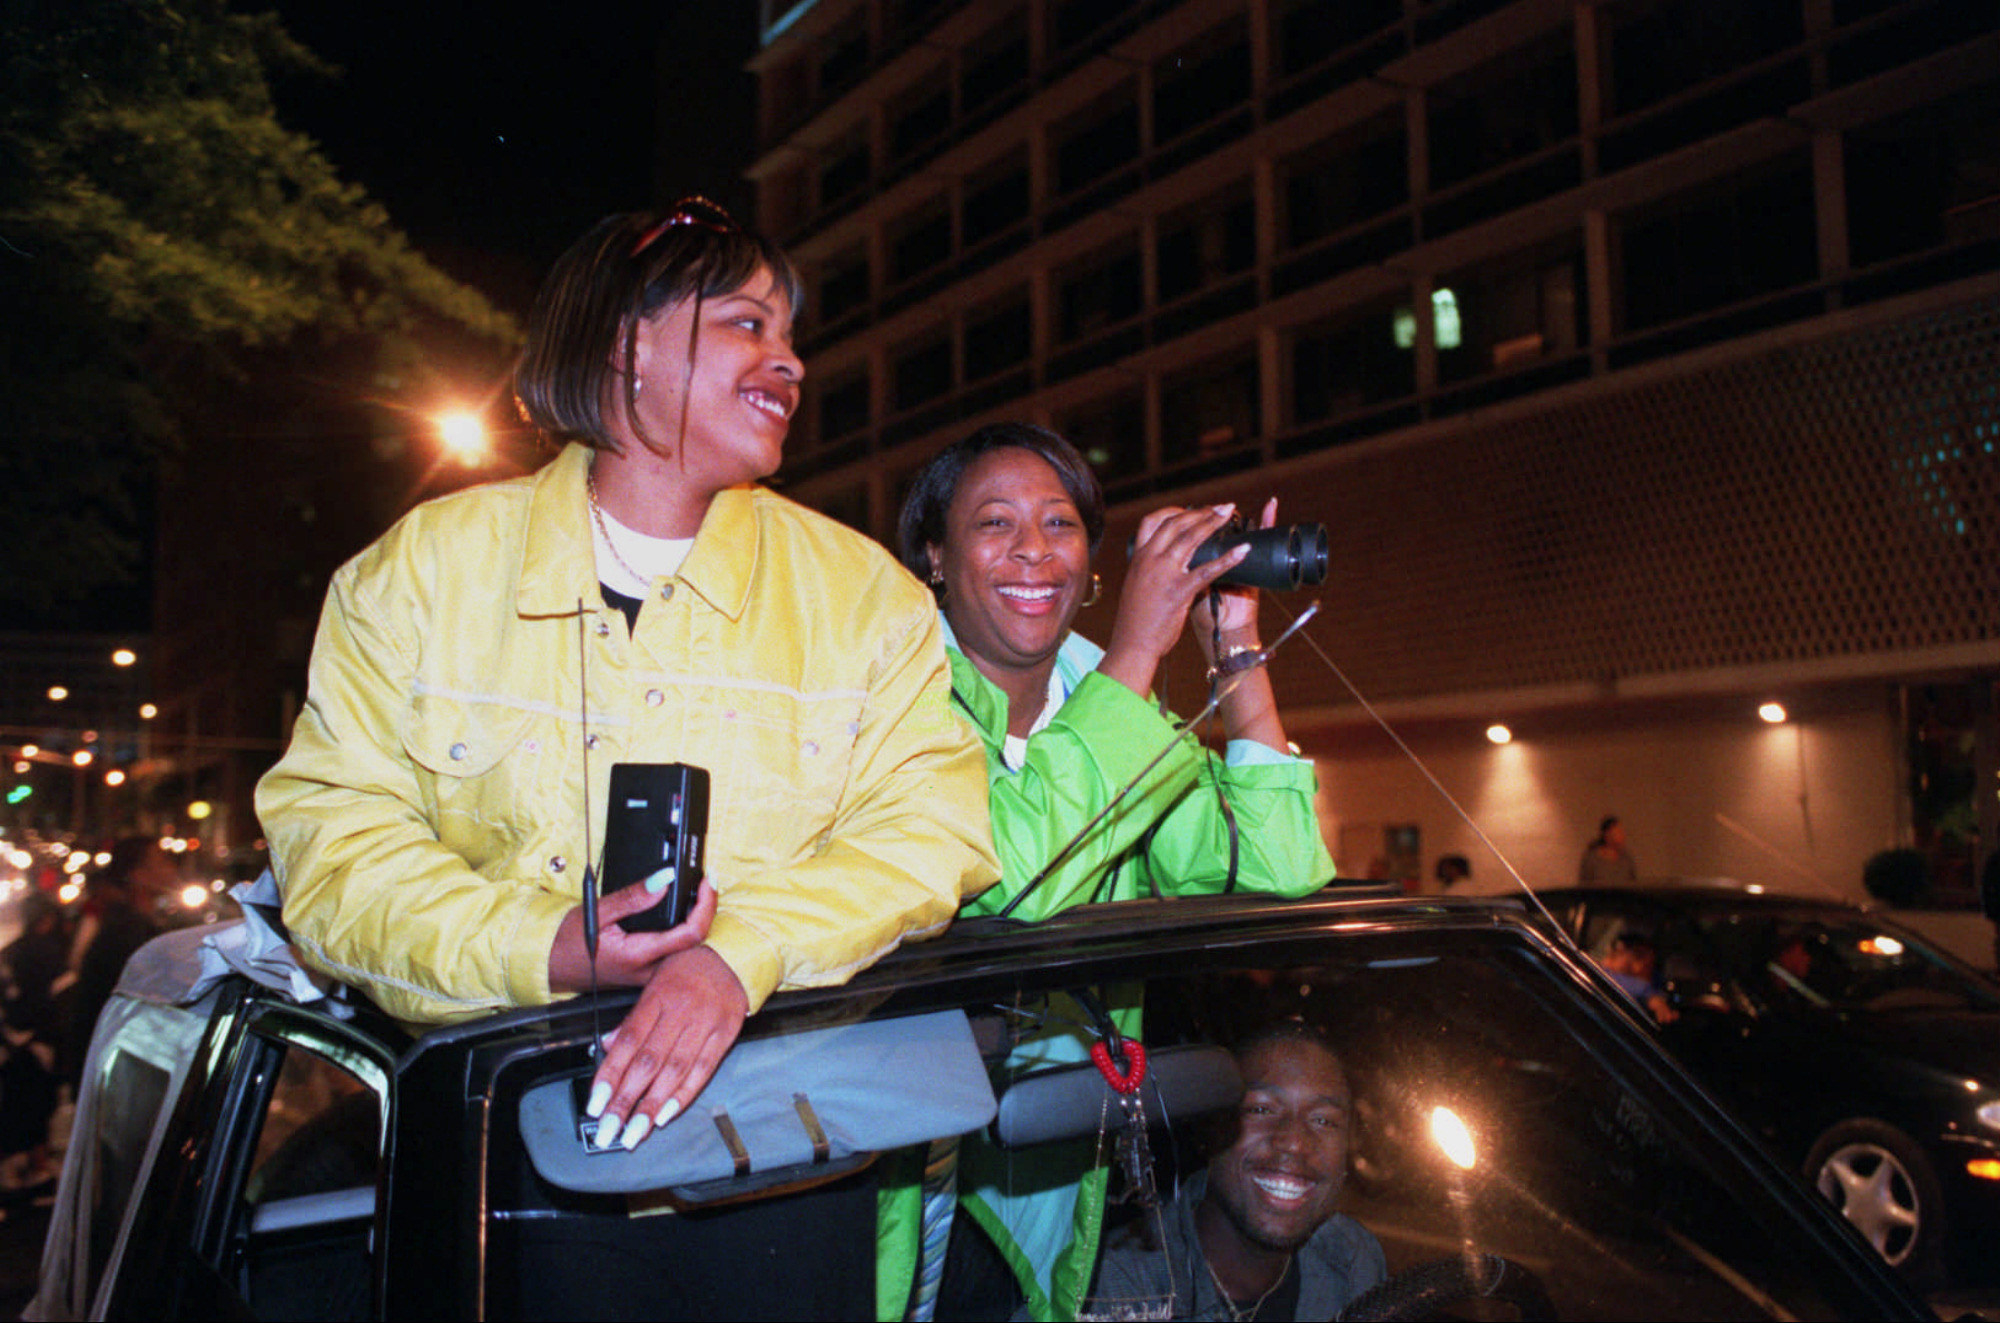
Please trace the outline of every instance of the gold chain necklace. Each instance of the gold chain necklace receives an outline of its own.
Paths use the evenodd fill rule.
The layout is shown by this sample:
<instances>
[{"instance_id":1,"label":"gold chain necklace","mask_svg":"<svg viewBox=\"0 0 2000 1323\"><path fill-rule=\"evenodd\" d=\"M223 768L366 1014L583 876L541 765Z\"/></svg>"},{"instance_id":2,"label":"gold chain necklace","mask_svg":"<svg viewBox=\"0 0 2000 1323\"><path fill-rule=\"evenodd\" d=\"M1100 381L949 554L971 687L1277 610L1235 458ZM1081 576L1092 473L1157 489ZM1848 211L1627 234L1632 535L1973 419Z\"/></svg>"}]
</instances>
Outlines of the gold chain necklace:
<instances>
[{"instance_id":1,"label":"gold chain necklace","mask_svg":"<svg viewBox=\"0 0 2000 1323\"><path fill-rule=\"evenodd\" d=\"M1216 1289L1223 1306L1235 1323L1245 1323L1256 1318L1262 1307L1283 1283L1290 1271L1296 1253L1288 1253L1283 1267L1272 1284L1246 1309L1239 1309L1209 1262L1204 1251L1201 1256L1203 1265Z\"/></svg>"},{"instance_id":2,"label":"gold chain necklace","mask_svg":"<svg viewBox=\"0 0 2000 1323\"><path fill-rule=\"evenodd\" d=\"M626 561L620 552L610 532L598 498L593 466L587 473L586 481L588 501L595 524L615 562L632 580L642 585L650 585L651 577L640 573Z\"/></svg>"}]
</instances>

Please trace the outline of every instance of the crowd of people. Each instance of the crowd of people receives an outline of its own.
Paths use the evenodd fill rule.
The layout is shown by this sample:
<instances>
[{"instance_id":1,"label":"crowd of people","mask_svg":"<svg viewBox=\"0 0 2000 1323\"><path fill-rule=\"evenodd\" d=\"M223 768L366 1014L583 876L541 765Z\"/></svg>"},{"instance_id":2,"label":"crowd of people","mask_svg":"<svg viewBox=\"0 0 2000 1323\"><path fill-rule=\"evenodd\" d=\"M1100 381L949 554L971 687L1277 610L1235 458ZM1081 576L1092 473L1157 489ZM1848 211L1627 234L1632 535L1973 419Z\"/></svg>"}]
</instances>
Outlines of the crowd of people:
<instances>
[{"instance_id":1,"label":"crowd of people","mask_svg":"<svg viewBox=\"0 0 2000 1323\"><path fill-rule=\"evenodd\" d=\"M75 906L65 906L40 888L29 888L15 903L19 933L0 953L0 1174L0 1205L6 1193L37 1192L56 1177L50 1132L66 1095L72 1097L80 1082L92 1030L129 957L165 927L161 905L177 881L177 870L157 838L133 836L115 842L105 863L89 875L89 889Z\"/></svg>"}]
</instances>

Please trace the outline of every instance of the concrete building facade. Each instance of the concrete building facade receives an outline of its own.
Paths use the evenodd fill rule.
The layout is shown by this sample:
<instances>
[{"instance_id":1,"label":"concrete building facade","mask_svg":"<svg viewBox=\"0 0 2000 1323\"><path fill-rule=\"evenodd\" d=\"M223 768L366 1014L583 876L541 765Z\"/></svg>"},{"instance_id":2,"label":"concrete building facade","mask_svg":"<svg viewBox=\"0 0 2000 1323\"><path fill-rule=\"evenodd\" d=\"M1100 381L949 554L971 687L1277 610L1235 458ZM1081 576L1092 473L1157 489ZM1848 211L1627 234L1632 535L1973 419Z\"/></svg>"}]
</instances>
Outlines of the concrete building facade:
<instances>
[{"instance_id":1,"label":"concrete building facade","mask_svg":"<svg viewBox=\"0 0 2000 1323\"><path fill-rule=\"evenodd\" d=\"M1321 618L1274 666L1291 734L1320 767L1324 827L1344 874L1426 875L1439 853L1470 854L1478 889L1497 889L1505 874L1425 769L1531 882L1568 882L1600 815L1622 815L1645 874L1715 876L1859 897L1862 862L1890 845L1923 849L1944 904L1969 904L1975 868L2000 838L2000 28L2000 10L1926 0L1790 0L1744 7L1693 0L808 0L766 6L760 54L759 221L799 259L811 296L799 333L810 377L782 479L790 494L887 540L909 476L939 447L985 421L1024 417L1064 431L1095 463L1114 509L1100 567L1114 587L1128 530L1157 505L1282 496L1281 517L1327 523L1332 553ZM1203 697L1189 647L1165 692L1184 711ZM1356 695L1388 719L1417 760L1391 744ZM1306 594L1271 603L1273 628Z\"/></svg>"}]
</instances>

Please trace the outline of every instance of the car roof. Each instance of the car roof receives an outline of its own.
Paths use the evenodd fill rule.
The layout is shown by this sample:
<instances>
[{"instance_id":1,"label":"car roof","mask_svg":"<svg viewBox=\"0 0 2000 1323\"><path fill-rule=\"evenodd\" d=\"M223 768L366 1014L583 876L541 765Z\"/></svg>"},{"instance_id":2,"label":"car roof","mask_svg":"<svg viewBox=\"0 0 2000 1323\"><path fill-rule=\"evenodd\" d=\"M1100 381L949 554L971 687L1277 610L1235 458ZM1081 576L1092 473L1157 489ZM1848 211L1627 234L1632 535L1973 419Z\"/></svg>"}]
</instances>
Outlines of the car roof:
<instances>
[{"instance_id":1,"label":"car roof","mask_svg":"<svg viewBox=\"0 0 2000 1323\"><path fill-rule=\"evenodd\" d=\"M762 1015L768 1020L789 1011L872 1005L889 996L936 1002L993 978L1119 956L1143 960L1156 953L1299 937L1302 933L1441 926L1546 930L1511 895L1409 897L1393 885L1348 882L1296 900L1249 894L1136 900L1077 907L1033 924L991 917L961 920L937 938L904 945L842 985L782 992L770 999ZM507 1043L539 1051L581 1040L622 1017L637 989L604 990L594 1005L586 998L515 1009L428 1030L414 1039L366 1002L347 1029L373 1038L398 1060L398 1073L426 1056L494 1050L508 1057ZM202 948L218 924L166 934L145 946L128 967L119 992L139 999L183 1006L205 993ZM248 995L266 1001L288 1001L282 992L257 987Z\"/></svg>"},{"instance_id":2,"label":"car roof","mask_svg":"<svg viewBox=\"0 0 2000 1323\"><path fill-rule=\"evenodd\" d=\"M1535 893L1544 903L1605 902L1638 899L1662 906L1685 909L1699 908L1749 911L1815 908L1852 915L1877 913L1842 898L1751 889L1725 880L1706 879L1680 882L1652 882L1626 886L1538 888Z\"/></svg>"},{"instance_id":3,"label":"car roof","mask_svg":"<svg viewBox=\"0 0 2000 1323\"><path fill-rule=\"evenodd\" d=\"M989 917L957 921L944 935L900 947L841 986L784 991L772 997L760 1014L828 1008L843 1002L872 1005L892 996L920 997L928 991L950 998L952 991L1025 970L1050 970L1107 957L1130 956L1293 938L1309 931L1442 925L1547 930L1531 922L1513 898L1488 896L1408 897L1397 887L1371 884L1337 885L1298 899L1246 895L1135 900L1077 907L1034 924ZM589 1003L579 999L543 1007L526 1007L428 1031L409 1049L409 1059L439 1050L461 1050L472 1042L530 1035L544 1042L551 1029L589 1015ZM612 1024L638 996L636 988L601 992L597 1006L605 1024Z\"/></svg>"}]
</instances>

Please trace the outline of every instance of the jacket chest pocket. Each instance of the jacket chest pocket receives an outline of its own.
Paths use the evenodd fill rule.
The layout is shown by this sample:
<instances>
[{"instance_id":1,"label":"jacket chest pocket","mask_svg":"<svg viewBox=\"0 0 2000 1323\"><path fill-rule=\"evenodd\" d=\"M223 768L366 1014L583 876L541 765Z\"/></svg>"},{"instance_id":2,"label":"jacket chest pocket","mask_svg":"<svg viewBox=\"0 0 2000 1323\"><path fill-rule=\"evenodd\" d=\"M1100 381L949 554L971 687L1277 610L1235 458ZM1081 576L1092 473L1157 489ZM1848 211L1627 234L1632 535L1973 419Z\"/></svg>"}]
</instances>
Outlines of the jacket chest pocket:
<instances>
[{"instance_id":1,"label":"jacket chest pocket","mask_svg":"<svg viewBox=\"0 0 2000 1323\"><path fill-rule=\"evenodd\" d=\"M548 720L522 708L422 692L414 696L401 727L405 753L418 769L430 801L426 806L440 839L477 866L508 855L524 840L531 838L550 810L548 797L555 792L543 770L560 766L546 757L554 731L542 729Z\"/></svg>"},{"instance_id":2,"label":"jacket chest pocket","mask_svg":"<svg viewBox=\"0 0 2000 1323\"><path fill-rule=\"evenodd\" d=\"M818 698L805 702L775 693L727 696L715 709L715 751L723 755L709 765L712 781L712 827L729 831L746 859L779 865L813 852L836 818L851 779L862 706L861 698Z\"/></svg>"}]
</instances>

